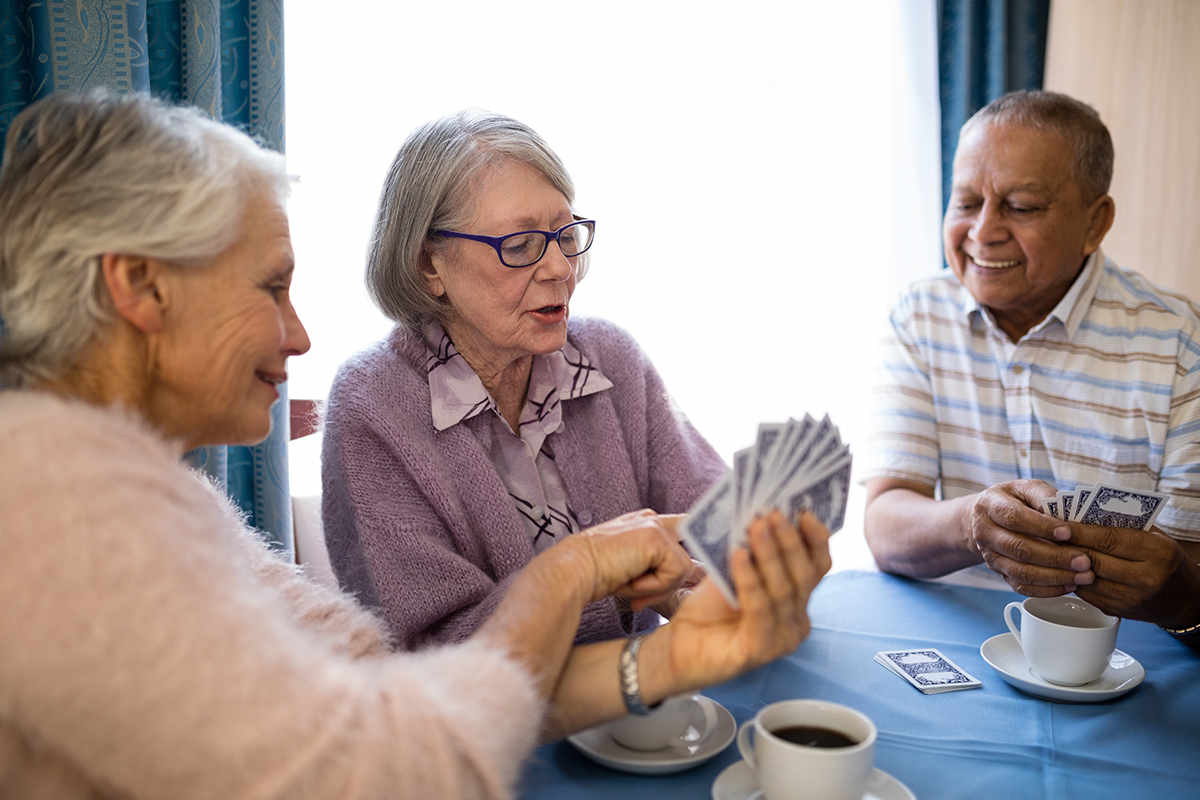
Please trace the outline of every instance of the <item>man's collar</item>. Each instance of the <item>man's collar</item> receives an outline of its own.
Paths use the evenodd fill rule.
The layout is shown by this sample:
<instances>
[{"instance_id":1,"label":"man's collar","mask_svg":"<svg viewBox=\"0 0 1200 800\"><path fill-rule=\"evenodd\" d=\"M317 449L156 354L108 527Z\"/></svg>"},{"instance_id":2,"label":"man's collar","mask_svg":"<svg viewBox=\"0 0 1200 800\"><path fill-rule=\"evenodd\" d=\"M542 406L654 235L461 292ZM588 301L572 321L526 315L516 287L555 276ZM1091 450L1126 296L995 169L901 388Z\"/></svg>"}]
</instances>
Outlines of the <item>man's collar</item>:
<instances>
[{"instance_id":1,"label":"man's collar","mask_svg":"<svg viewBox=\"0 0 1200 800\"><path fill-rule=\"evenodd\" d=\"M1100 248L1095 251L1084 263L1084 267L1064 296L1045 318L1031 329L1029 333L1041 330L1053 319L1060 321L1064 326L1068 339L1073 338L1090 306L1103 273L1105 258ZM983 306L968 291L963 310L969 324L977 312L980 319L990 328L999 329L993 314Z\"/></svg>"},{"instance_id":2,"label":"man's collar","mask_svg":"<svg viewBox=\"0 0 1200 800\"><path fill-rule=\"evenodd\" d=\"M423 339L429 354L426 365L430 386L432 423L439 432L488 410L499 413L495 402L478 376L455 347L441 325L434 321L425 328ZM543 404L549 400L550 389L556 390L559 401L590 395L613 387L612 382L568 340L560 350L546 355L535 355L530 378L529 395L543 397ZM541 389L545 382L550 387L535 394L535 389Z\"/></svg>"},{"instance_id":3,"label":"man's collar","mask_svg":"<svg viewBox=\"0 0 1200 800\"><path fill-rule=\"evenodd\" d=\"M1098 247L1095 252L1089 257L1082 272L1070 289L1051 313L1061 321L1065 327L1068 339L1072 339L1080 326L1091 305L1104 271L1105 257Z\"/></svg>"}]
</instances>

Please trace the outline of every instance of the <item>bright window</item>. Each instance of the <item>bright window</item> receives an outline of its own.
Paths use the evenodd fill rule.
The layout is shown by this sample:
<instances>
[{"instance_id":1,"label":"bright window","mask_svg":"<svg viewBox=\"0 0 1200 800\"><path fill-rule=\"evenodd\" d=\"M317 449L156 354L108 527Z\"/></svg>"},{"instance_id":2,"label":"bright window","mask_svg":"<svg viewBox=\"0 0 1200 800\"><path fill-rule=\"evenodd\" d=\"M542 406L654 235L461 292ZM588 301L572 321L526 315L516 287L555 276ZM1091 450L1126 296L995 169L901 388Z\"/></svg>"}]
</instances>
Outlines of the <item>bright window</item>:
<instances>
[{"instance_id":1,"label":"bright window","mask_svg":"<svg viewBox=\"0 0 1200 800\"><path fill-rule=\"evenodd\" d=\"M898 4L894 0L701 2L501 3L356 3L353 12L330 13L328 3L287 4L287 151L291 169L301 177L289 205L298 260L293 297L314 341L311 353L291 363L290 397L324 398L339 363L387 333L391 325L371 304L362 285L365 249L383 177L401 141L416 125L467 106L508 113L537 129L560 154L578 185L577 210L598 220L591 272L576 290L571 313L604 316L631 330L655 362L678 404L725 457L752 442L758 422L829 413L856 453L865 453L866 408L880 326L899 286L940 266L938 134L933 0ZM317 436L293 444L292 485L295 495L319 492ZM860 557L863 493L856 487L839 551Z\"/></svg>"}]
</instances>

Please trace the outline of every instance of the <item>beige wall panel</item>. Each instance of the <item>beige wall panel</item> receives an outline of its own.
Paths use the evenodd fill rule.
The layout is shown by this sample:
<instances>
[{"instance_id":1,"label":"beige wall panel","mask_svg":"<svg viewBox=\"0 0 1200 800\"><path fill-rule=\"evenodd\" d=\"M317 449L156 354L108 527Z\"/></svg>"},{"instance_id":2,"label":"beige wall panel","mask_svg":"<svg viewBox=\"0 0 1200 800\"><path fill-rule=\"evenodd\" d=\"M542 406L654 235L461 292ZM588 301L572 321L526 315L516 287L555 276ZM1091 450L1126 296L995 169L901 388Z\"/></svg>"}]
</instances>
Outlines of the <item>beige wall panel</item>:
<instances>
[{"instance_id":1,"label":"beige wall panel","mask_svg":"<svg viewBox=\"0 0 1200 800\"><path fill-rule=\"evenodd\" d=\"M1123 266L1137 270L1157 282L1200 301L1200 0L1052 0L1044 88L1070 94L1095 106L1113 134L1116 157L1112 190L1117 210L1115 223L1103 245L1106 253Z\"/></svg>"}]
</instances>

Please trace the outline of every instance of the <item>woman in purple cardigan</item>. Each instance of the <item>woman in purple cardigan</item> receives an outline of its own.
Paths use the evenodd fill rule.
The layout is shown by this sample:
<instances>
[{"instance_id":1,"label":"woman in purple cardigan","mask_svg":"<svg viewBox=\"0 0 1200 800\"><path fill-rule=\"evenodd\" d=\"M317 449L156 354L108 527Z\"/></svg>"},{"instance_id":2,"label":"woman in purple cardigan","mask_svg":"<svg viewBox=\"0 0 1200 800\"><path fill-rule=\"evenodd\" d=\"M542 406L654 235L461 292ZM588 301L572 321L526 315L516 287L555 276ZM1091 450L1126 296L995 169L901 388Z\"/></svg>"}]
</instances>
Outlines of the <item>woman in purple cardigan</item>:
<instances>
[{"instance_id":1,"label":"woman in purple cardigan","mask_svg":"<svg viewBox=\"0 0 1200 800\"><path fill-rule=\"evenodd\" d=\"M683 512L727 469L724 462L672 403L653 365L626 332L600 319L570 319L569 305L577 280L584 274L597 223L573 213L574 186L560 159L534 131L507 116L464 111L423 126L402 145L386 179L368 258L367 283L372 298L397 325L389 338L346 363L335 379L326 415L323 454L323 523L331 561L343 587L383 614L399 643L408 648L464 639L494 611L514 577L534 556L563 538L628 511L649 508L664 514ZM658 611L670 616L676 599L637 614L608 598L586 608L577 642L616 638L654 626Z\"/></svg>"}]
</instances>

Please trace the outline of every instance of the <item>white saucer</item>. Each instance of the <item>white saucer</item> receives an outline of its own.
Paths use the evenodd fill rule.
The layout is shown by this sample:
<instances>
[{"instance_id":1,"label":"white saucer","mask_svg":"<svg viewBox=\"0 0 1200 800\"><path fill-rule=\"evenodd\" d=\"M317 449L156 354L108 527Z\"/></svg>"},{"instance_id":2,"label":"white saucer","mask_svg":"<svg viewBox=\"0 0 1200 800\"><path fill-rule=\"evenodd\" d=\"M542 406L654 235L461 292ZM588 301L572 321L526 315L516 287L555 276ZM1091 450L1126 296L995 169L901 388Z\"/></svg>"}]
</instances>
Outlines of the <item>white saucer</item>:
<instances>
[{"instance_id":1,"label":"white saucer","mask_svg":"<svg viewBox=\"0 0 1200 800\"><path fill-rule=\"evenodd\" d=\"M1142 683L1146 671L1137 660L1119 650L1114 650L1107 669L1098 679L1080 686L1065 686L1049 683L1032 672L1020 647L1011 633L1004 633L988 639L981 647L981 656L1007 683L1020 690L1039 697L1065 703L1088 703L1106 701L1123 695Z\"/></svg>"},{"instance_id":2,"label":"white saucer","mask_svg":"<svg viewBox=\"0 0 1200 800\"><path fill-rule=\"evenodd\" d=\"M713 800L763 800L754 771L747 762L741 760L728 767L719 774L713 785L711 795ZM890 775L875 768L870 776L866 792L863 796L863 800L916 800L915 795L902 783Z\"/></svg>"},{"instance_id":3,"label":"white saucer","mask_svg":"<svg viewBox=\"0 0 1200 800\"><path fill-rule=\"evenodd\" d=\"M706 697L700 697L700 703L710 703L716 713L717 721L715 727L701 740L692 744L675 746L654 751L637 751L622 746L612 739L605 724L569 736L567 740L589 759L613 769L637 774L658 775L678 772L697 766L719 754L732 742L737 732L737 725L731 713L718 703Z\"/></svg>"}]
</instances>

